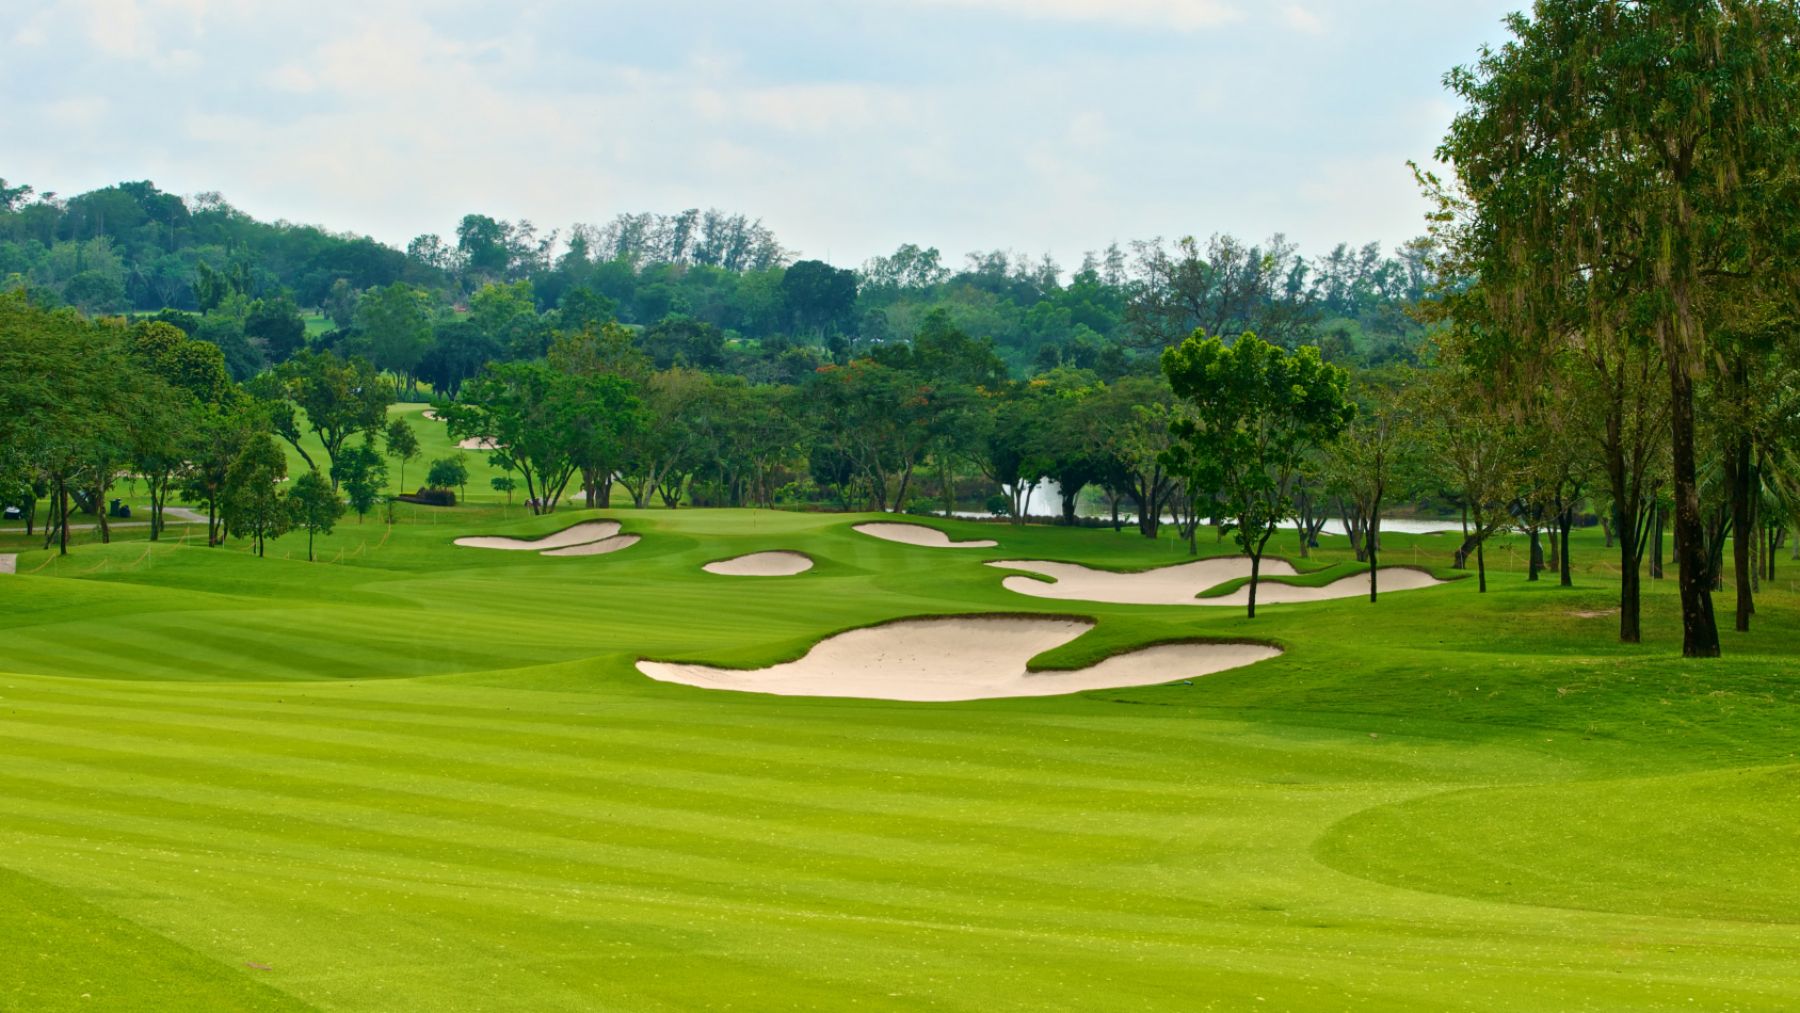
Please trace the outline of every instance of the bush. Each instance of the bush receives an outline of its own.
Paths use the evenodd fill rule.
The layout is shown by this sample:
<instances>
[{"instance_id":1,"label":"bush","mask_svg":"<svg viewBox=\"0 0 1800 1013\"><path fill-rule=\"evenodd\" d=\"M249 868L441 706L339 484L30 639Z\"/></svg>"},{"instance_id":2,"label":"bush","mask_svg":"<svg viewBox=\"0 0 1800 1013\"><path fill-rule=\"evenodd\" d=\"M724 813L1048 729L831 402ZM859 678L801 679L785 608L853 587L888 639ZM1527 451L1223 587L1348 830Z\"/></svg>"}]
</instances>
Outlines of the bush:
<instances>
[{"instance_id":1,"label":"bush","mask_svg":"<svg viewBox=\"0 0 1800 1013\"><path fill-rule=\"evenodd\" d=\"M456 506L456 495L453 490L445 488L422 488L411 494L394 497L403 502L432 506Z\"/></svg>"}]
</instances>

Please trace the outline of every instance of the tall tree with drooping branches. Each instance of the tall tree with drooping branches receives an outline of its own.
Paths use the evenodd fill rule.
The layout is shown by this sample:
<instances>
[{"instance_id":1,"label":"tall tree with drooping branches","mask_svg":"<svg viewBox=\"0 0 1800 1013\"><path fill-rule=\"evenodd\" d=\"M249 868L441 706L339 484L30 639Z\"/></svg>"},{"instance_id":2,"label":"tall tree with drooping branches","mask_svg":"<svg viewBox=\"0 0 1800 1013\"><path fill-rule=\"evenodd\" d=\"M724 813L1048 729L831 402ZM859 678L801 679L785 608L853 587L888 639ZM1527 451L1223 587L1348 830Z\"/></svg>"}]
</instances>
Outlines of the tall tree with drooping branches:
<instances>
[{"instance_id":1,"label":"tall tree with drooping branches","mask_svg":"<svg viewBox=\"0 0 1800 1013\"><path fill-rule=\"evenodd\" d=\"M1465 103L1437 154L1457 174L1455 187L1439 187L1446 244L1481 281L1482 305L1464 307L1505 325L1495 330L1527 354L1624 332L1651 342L1661 356L1668 399L1676 558L1679 564L1685 656L1710 657L1719 653L1696 472L1695 388L1715 365L1713 333L1730 304L1778 275L1793 276L1793 248L1800 223L1800 9L1790 0L1537 0L1531 13L1508 18L1513 40L1447 75L1447 84Z\"/></svg>"}]
</instances>

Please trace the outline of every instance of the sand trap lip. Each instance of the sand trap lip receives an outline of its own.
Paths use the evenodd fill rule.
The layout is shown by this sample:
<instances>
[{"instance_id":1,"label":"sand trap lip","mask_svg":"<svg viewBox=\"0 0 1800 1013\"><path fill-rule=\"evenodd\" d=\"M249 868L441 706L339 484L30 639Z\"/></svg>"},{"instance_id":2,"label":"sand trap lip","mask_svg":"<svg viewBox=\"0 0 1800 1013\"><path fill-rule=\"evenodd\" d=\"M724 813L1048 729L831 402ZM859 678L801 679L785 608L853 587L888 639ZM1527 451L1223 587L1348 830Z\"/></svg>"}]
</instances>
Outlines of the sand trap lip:
<instances>
[{"instance_id":1,"label":"sand trap lip","mask_svg":"<svg viewBox=\"0 0 1800 1013\"><path fill-rule=\"evenodd\" d=\"M788 550L776 550L753 553L708 563L702 567L705 571L716 574L734 576L791 576L810 570L814 564L812 558L802 553Z\"/></svg>"},{"instance_id":2,"label":"sand trap lip","mask_svg":"<svg viewBox=\"0 0 1800 1013\"><path fill-rule=\"evenodd\" d=\"M474 536L455 539L457 546L511 551L539 551L561 549L608 539L618 534L621 526L618 521L586 521L537 539L524 539L496 536Z\"/></svg>"},{"instance_id":3,"label":"sand trap lip","mask_svg":"<svg viewBox=\"0 0 1800 1013\"><path fill-rule=\"evenodd\" d=\"M468 450L496 450L501 448L492 438L484 437L472 437L461 440L457 445L459 449Z\"/></svg>"},{"instance_id":4,"label":"sand trap lip","mask_svg":"<svg viewBox=\"0 0 1800 1013\"><path fill-rule=\"evenodd\" d=\"M986 565L1004 569L1021 570L1054 578L1054 584L1019 576L1006 577L1002 586L1014 592L1040 598L1151 605L1199 605L1213 602L1196 598L1202 591L1251 574L1249 557L1233 556L1200 560L1131 573L1100 570L1078 564L1046 561L995 561ZM1262 575L1293 575L1297 572L1284 560L1264 559Z\"/></svg>"},{"instance_id":5,"label":"sand trap lip","mask_svg":"<svg viewBox=\"0 0 1800 1013\"><path fill-rule=\"evenodd\" d=\"M640 536L633 534L626 534L562 548L543 551L539 555L559 557L589 556L606 554L628 548L640 541Z\"/></svg>"},{"instance_id":6,"label":"sand trap lip","mask_svg":"<svg viewBox=\"0 0 1800 1013\"><path fill-rule=\"evenodd\" d=\"M872 522L854 525L853 530L863 534L889 541L922 547L943 548L972 548L995 547L998 543L992 540L954 541L942 531L925 525L907 523Z\"/></svg>"},{"instance_id":7,"label":"sand trap lip","mask_svg":"<svg viewBox=\"0 0 1800 1013\"><path fill-rule=\"evenodd\" d=\"M794 696L842 697L919 702L948 702L998 698L1060 695L1089 690L1154 685L1218 672L1279 656L1281 650L1266 645L1182 643L1158 645L1120 654L1079 670L1031 672L1026 669L1031 657L1075 639L1093 626L1088 620L1053 617L975 616L906 620L841 633L822 640L798 660L756 670L731 670L702 665L639 660L637 667L649 678L704 688Z\"/></svg>"},{"instance_id":8,"label":"sand trap lip","mask_svg":"<svg viewBox=\"0 0 1800 1013\"><path fill-rule=\"evenodd\" d=\"M1320 587L1309 587L1280 583L1258 583L1257 605L1310 602L1367 596L1369 584L1367 572L1344 577ZM1425 571L1409 567L1381 567L1377 590L1382 593L1423 589L1447 583L1433 577ZM1248 585L1225 595L1198 600L1196 604L1245 606L1248 602Z\"/></svg>"}]
</instances>

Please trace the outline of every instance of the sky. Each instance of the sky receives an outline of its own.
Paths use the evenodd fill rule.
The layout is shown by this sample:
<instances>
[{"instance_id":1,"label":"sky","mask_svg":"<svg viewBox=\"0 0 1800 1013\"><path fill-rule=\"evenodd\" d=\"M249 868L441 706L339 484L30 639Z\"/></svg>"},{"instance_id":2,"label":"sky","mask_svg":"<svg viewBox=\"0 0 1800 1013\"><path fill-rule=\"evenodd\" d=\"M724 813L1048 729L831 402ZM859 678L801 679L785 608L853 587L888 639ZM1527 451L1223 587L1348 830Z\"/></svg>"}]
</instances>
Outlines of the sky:
<instances>
[{"instance_id":1,"label":"sky","mask_svg":"<svg viewBox=\"0 0 1800 1013\"><path fill-rule=\"evenodd\" d=\"M849 267L908 242L938 247L952 264L974 249L1050 253L1067 266L1113 241L1226 232L1251 240L1282 232L1312 255L1343 242L1395 245L1424 232L1424 208L1406 161L1428 159L1455 111L1441 76L1504 37L1500 19L1524 0L651 0L516 0L507 4L454 0L8 0L0 50L0 177L69 195L122 180L149 179L172 193L218 192L249 214L369 235L400 246L419 233L450 235L465 212L533 221L542 231L634 212L716 207L762 219L795 252Z\"/></svg>"}]
</instances>

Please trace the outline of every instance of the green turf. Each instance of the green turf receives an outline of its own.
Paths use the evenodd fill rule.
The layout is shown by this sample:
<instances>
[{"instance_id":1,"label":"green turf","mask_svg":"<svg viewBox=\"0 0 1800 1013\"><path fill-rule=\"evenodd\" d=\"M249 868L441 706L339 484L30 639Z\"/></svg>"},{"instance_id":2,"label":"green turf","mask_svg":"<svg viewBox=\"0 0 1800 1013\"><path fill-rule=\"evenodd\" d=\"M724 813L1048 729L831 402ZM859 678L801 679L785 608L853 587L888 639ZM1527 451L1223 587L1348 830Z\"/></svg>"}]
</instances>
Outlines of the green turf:
<instances>
[{"instance_id":1,"label":"green turf","mask_svg":"<svg viewBox=\"0 0 1800 1013\"><path fill-rule=\"evenodd\" d=\"M1183 546L1104 531L944 523L956 537L997 537L997 549L941 550L889 544L849 530L862 517L742 511L607 511L645 540L615 555L560 559L453 547L459 533L545 534L595 513L528 518L492 503L339 526L310 565L295 535L272 543L270 558L125 530L107 547L84 540L66 560L28 549L0 588L0 910L0 1008L10 1009L653 1010L728 1008L1136 1009L1780 1009L1800 1006L1800 622L1787 573L1761 598L1755 633L1728 636L1724 662L1678 660L1672 581L1651 584L1643 647L1614 643L1611 576L1597 536L1578 539L1578 588L1524 582L1517 542L1494 543L1488 596L1468 581L1366 601L1267 606L1253 623L1239 609L1082 604L1012 595L984 559L1061 559L1127 570L1187 559ZM718 693L649 681L631 667L642 656L753 666L796 656L831 632L905 616L969 612L1082 614L1097 626L1036 663L1075 666L1124 648L1186 636L1275 641L1283 658L1182 685L970 704L908 704ZM818 566L795 578L730 578L699 570L709 560L782 547L808 551ZM1442 567L1454 539L1392 535L1384 563ZM1353 572L1341 540L1328 539L1307 580ZM28 544L0 533L0 553Z\"/></svg>"}]
</instances>

